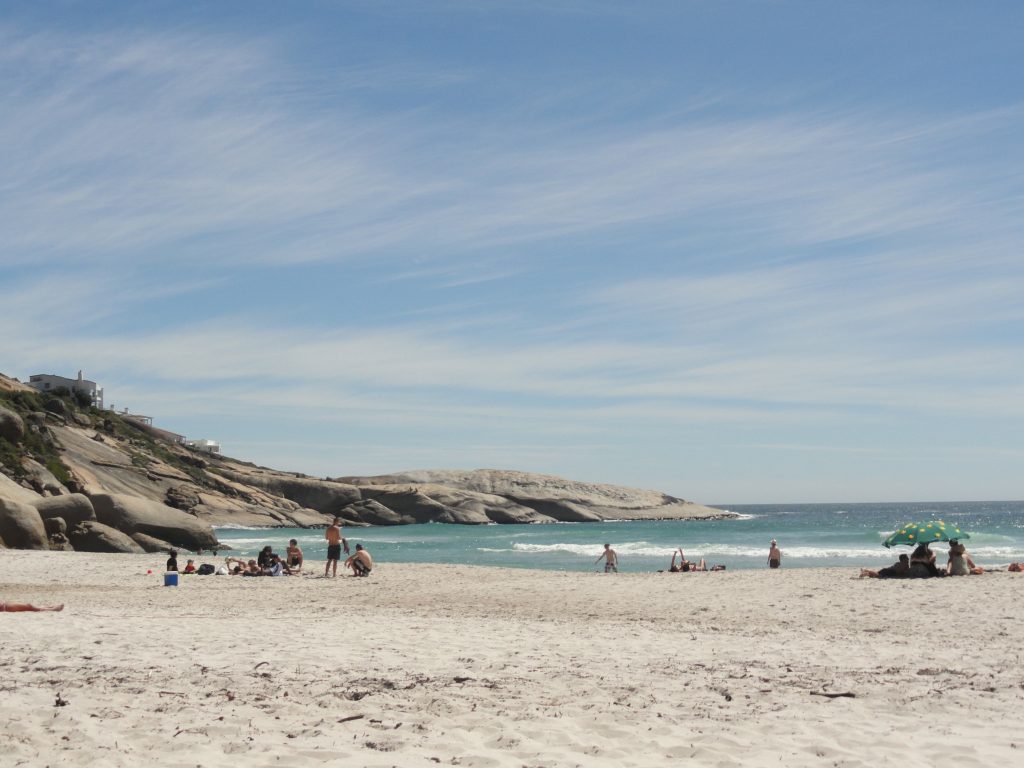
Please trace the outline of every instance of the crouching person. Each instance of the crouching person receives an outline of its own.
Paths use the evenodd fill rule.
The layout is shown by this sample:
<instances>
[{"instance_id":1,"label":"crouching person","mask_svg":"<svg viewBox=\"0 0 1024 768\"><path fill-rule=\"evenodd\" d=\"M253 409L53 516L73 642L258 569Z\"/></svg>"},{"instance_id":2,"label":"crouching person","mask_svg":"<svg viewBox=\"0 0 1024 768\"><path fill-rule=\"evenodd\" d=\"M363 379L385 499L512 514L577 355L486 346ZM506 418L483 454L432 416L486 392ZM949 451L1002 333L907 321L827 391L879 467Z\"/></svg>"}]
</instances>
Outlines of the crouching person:
<instances>
[{"instance_id":1,"label":"crouching person","mask_svg":"<svg viewBox=\"0 0 1024 768\"><path fill-rule=\"evenodd\" d=\"M354 576L368 576L373 568L373 562L370 553L364 548L362 544L356 544L355 551L345 562L345 567L351 567Z\"/></svg>"}]
</instances>

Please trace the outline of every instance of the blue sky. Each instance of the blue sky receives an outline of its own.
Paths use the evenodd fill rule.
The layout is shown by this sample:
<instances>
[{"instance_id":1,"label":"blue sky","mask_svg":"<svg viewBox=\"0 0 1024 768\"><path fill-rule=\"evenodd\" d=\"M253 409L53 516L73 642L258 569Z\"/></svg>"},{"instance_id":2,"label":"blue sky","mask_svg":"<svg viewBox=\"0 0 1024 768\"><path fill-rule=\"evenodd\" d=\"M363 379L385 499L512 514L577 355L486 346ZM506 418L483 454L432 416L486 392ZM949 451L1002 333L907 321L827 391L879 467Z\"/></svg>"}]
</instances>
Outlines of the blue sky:
<instances>
[{"instance_id":1,"label":"blue sky","mask_svg":"<svg viewBox=\"0 0 1024 768\"><path fill-rule=\"evenodd\" d=\"M505 467L657 489L707 503L904 500L1021 499L1024 428L1024 146L1024 6L1016 2L555 2L322 2L299 3L0 3L0 371L24 379L33 373L85 374L105 386L108 403L151 415L168 430L220 440L226 453L273 467L329 476L427 468Z\"/></svg>"}]
</instances>

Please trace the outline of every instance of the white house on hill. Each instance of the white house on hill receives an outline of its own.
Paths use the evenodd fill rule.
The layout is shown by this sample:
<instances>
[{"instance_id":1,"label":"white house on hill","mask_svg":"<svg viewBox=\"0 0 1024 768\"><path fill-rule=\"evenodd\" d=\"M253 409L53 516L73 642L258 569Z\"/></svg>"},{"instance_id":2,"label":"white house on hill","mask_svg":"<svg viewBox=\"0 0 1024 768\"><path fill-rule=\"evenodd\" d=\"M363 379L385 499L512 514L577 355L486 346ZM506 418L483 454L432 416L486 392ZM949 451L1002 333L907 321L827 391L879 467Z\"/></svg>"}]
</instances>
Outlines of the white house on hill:
<instances>
[{"instance_id":1,"label":"white house on hill","mask_svg":"<svg viewBox=\"0 0 1024 768\"><path fill-rule=\"evenodd\" d=\"M84 379L81 369L76 380L51 374L41 374L31 375L28 384L35 389L41 392L49 392L63 387L69 391L86 393L91 399L91 404L97 408L103 409L103 389L98 387L96 382Z\"/></svg>"},{"instance_id":2,"label":"white house on hill","mask_svg":"<svg viewBox=\"0 0 1024 768\"><path fill-rule=\"evenodd\" d=\"M189 447L193 449L210 453L220 453L220 445L216 441L208 439L199 439L197 440L187 440L185 444Z\"/></svg>"}]
</instances>

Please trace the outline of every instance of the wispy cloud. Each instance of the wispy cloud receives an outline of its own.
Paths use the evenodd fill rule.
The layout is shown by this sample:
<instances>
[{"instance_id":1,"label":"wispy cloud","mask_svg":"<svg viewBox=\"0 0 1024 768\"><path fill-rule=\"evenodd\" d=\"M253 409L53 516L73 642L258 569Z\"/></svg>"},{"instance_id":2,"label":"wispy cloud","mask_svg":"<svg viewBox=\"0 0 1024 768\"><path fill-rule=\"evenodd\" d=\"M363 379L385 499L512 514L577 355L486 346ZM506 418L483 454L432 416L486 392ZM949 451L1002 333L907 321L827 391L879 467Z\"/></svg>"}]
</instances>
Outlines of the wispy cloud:
<instances>
[{"instance_id":1,"label":"wispy cloud","mask_svg":"<svg viewBox=\"0 0 1024 768\"><path fill-rule=\"evenodd\" d=\"M192 257L233 263L323 261L374 253L417 250L461 252L663 222L678 230L709 219L772 248L805 247L826 242L894 236L921 231L997 236L1020 214L1020 195L1003 194L1017 180L990 176L985 165L935 160L954 141L1019 124L1021 116L1015 109L923 124L921 117L822 111L728 119L698 112L627 124L548 123L541 129L492 115L464 114L457 118L429 109L383 114L343 101L326 110L309 110L293 95L303 87L277 47L198 35L97 36L84 40L26 38L7 29L3 66L26 85L0 96L0 138L11 156L0 191L0 231L8 244L4 260L30 260L51 252L69 258L127 261ZM363 70L333 74L342 90Z\"/></svg>"},{"instance_id":2,"label":"wispy cloud","mask_svg":"<svg viewBox=\"0 0 1024 768\"><path fill-rule=\"evenodd\" d=\"M383 106L366 94L425 89L438 96L486 77L475 68L361 61L327 71L305 71L281 39L243 40L199 31L40 35L9 27L0 29L0 140L6 158L0 192L0 359L17 363L16 376L66 365L102 371L124 405L243 424L250 414L340 429L418 430L434 437L456 434L479 457L551 457L550 445L591 447L680 431L761 431L728 438L752 449L810 453L829 442L818 433L774 435L774 431L869 427L881 434L895 415L972 419L981 424L1024 417L1024 359L1018 327L1023 318L1024 187L1016 143L987 153L986 140L1020 132L1021 107L947 114L827 105L723 110L721 94L705 93L700 102L629 117L615 100L568 117L554 108L563 86L537 87L534 101L450 110L428 98ZM275 280L304 265L356 262L366 271L359 285L390 309L385 321L282 322L291 306L242 302L153 320L146 307L170 296L231 295L234 274ZM457 447L426 441L430 448L408 447L405 457L468 455ZM483 423L492 441L467 441Z\"/></svg>"}]
</instances>

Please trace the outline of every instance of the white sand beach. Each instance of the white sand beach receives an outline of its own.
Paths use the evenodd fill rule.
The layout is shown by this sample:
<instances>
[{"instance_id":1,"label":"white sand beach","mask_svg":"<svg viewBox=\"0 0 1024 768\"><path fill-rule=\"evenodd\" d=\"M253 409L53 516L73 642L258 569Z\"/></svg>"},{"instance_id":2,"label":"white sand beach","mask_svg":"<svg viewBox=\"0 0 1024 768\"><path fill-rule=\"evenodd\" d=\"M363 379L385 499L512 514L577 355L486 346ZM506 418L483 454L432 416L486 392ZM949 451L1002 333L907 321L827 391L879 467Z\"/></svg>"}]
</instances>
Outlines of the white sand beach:
<instances>
[{"instance_id":1,"label":"white sand beach","mask_svg":"<svg viewBox=\"0 0 1024 768\"><path fill-rule=\"evenodd\" d=\"M1003 573L956 579L890 582L857 579L855 571L838 569L729 572L713 574L631 574L561 573L472 567L380 564L369 579L182 577L179 588L162 587L163 556L1 551L0 601L67 604L63 613L0 613L0 721L4 765L255 766L338 764L369 766L652 766L675 762L720 766L1014 765L1024 758L1024 671L1020 632L1024 575ZM852 693L853 697L828 698L814 693Z\"/></svg>"}]
</instances>

